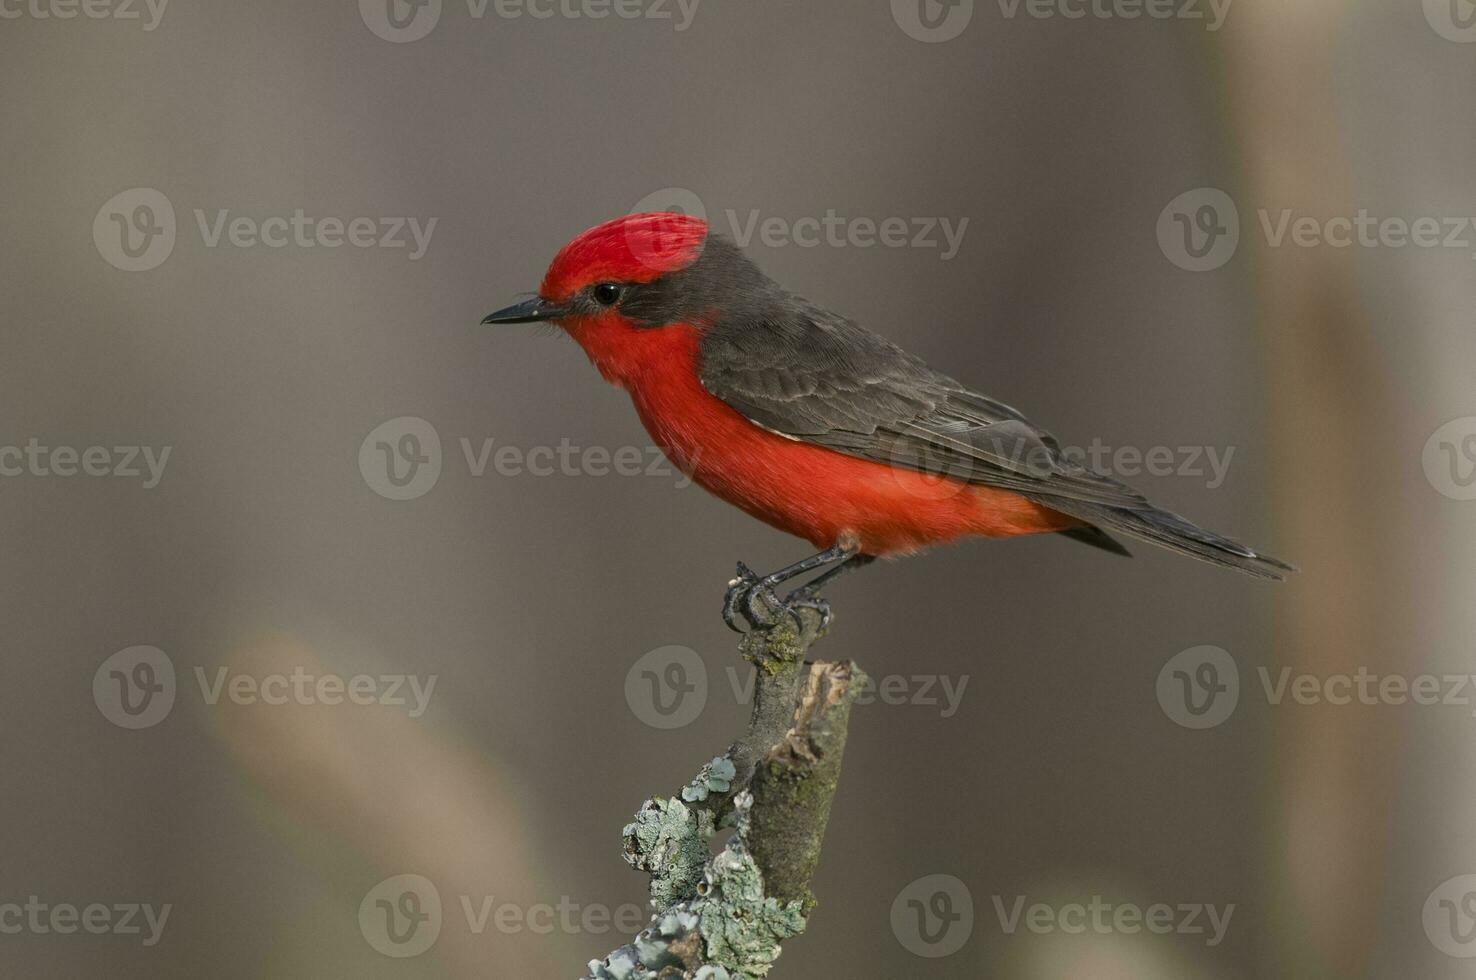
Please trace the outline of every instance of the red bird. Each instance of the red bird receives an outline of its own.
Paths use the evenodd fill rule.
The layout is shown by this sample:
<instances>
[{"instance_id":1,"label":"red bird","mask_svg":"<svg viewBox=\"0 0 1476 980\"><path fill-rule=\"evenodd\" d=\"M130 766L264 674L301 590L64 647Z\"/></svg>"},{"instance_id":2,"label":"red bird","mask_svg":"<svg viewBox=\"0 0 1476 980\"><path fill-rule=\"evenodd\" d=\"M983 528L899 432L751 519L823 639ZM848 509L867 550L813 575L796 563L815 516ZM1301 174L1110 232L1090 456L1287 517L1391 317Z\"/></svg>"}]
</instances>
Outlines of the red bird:
<instances>
[{"instance_id":1,"label":"red bird","mask_svg":"<svg viewBox=\"0 0 1476 980\"><path fill-rule=\"evenodd\" d=\"M1108 530L1260 577L1279 580L1292 567L1151 505L1141 494L1066 457L1053 437L1012 408L976 392L853 322L788 293L700 220L671 212L625 216L587 230L557 253L535 298L490 314L482 323L555 322L579 343L604 378L628 391L645 428L678 468L709 491L773 526L808 540L821 552L769 575L757 576L741 564L725 598L724 619L736 630L739 611L755 626L767 626L785 611L806 606L830 614L816 590L840 573L882 556L903 555L970 535L998 538L1052 531L1118 554L1129 554ZM829 571L778 603L772 587L825 565Z\"/></svg>"}]
</instances>

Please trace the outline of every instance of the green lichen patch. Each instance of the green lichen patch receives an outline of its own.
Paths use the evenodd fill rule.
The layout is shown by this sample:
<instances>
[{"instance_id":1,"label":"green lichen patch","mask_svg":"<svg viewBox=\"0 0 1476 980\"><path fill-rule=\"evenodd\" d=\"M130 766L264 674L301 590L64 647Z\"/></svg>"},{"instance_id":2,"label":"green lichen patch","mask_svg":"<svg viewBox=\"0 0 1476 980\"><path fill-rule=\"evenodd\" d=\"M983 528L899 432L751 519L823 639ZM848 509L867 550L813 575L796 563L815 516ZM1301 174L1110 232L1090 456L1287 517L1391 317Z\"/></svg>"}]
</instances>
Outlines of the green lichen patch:
<instances>
[{"instance_id":1,"label":"green lichen patch","mask_svg":"<svg viewBox=\"0 0 1476 980\"><path fill-rule=\"evenodd\" d=\"M694 980L735 980L724 967L716 965L705 965L698 970L694 975Z\"/></svg>"},{"instance_id":2,"label":"green lichen patch","mask_svg":"<svg viewBox=\"0 0 1476 980\"><path fill-rule=\"evenodd\" d=\"M748 811L752 804L752 795L745 792L734 799L738 830L733 839L709 864L698 891L700 898L692 905L700 917L708 960L736 972L740 977L764 977L779 955L782 941L803 932L807 919L799 902L782 904L765 895L762 875L748 850L746 839L749 830Z\"/></svg>"},{"instance_id":3,"label":"green lichen patch","mask_svg":"<svg viewBox=\"0 0 1476 980\"><path fill-rule=\"evenodd\" d=\"M715 758L703 766L691 783L680 792L685 802L704 802L713 793L723 794L728 792L736 775L736 768L732 760L724 756Z\"/></svg>"},{"instance_id":4,"label":"green lichen patch","mask_svg":"<svg viewBox=\"0 0 1476 980\"><path fill-rule=\"evenodd\" d=\"M683 961L677 950L677 944L689 937L698 925L698 916L682 907L678 907L656 917L650 926L637 937L632 944L621 948L602 961L590 961L588 977L594 980L652 980L669 968L682 968Z\"/></svg>"},{"instance_id":5,"label":"green lichen patch","mask_svg":"<svg viewBox=\"0 0 1476 980\"><path fill-rule=\"evenodd\" d=\"M711 854L710 841L715 831L713 816L705 810L690 808L676 798L660 798L647 801L624 831L624 858L631 866L650 875L650 891L652 908L663 910L695 894Z\"/></svg>"},{"instance_id":6,"label":"green lichen patch","mask_svg":"<svg viewBox=\"0 0 1476 980\"><path fill-rule=\"evenodd\" d=\"M715 858L704 881L706 895L695 904L701 916L701 929L710 961L738 970L743 976L760 977L765 976L779 955L781 942L804 931L806 918L798 902L781 906L777 901L764 895L761 875L751 856L743 848L731 846Z\"/></svg>"},{"instance_id":7,"label":"green lichen patch","mask_svg":"<svg viewBox=\"0 0 1476 980\"><path fill-rule=\"evenodd\" d=\"M591 960L588 965L590 980L646 980L654 975L640 964L638 955L633 947L627 946L614 951L604 960Z\"/></svg>"},{"instance_id":8,"label":"green lichen patch","mask_svg":"<svg viewBox=\"0 0 1476 980\"><path fill-rule=\"evenodd\" d=\"M802 661L808 646L796 625L790 617L785 617L781 622L763 632L757 631L746 634L740 644L740 653L747 660L770 675L776 675L787 666L792 666Z\"/></svg>"}]
</instances>

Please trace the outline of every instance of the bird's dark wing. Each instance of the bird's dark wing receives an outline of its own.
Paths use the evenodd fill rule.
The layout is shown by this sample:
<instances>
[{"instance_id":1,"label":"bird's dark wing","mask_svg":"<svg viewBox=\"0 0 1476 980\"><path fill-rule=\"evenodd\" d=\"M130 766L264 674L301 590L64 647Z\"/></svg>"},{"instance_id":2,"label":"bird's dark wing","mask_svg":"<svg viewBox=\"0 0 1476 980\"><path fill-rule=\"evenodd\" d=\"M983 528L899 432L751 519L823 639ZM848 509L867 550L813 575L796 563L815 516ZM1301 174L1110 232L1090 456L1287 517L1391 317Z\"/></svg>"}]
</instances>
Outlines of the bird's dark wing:
<instances>
[{"instance_id":1,"label":"bird's dark wing","mask_svg":"<svg viewBox=\"0 0 1476 980\"><path fill-rule=\"evenodd\" d=\"M753 422L783 435L877 462L1042 497L1113 507L1136 508L1149 506L1141 494L1066 457L1053 435L1035 426L1013 408L975 392L880 337L843 318L794 299L784 309L757 322L717 325L703 340L700 379L707 390Z\"/></svg>"},{"instance_id":2,"label":"bird's dark wing","mask_svg":"<svg viewBox=\"0 0 1476 980\"><path fill-rule=\"evenodd\" d=\"M1084 526L1063 532L1075 539L1122 555L1128 552L1106 532L1122 533L1202 560L1264 578L1280 579L1293 567L1152 505L1138 492L1110 477L1092 471L1064 454L1055 438L1009 406L972 391L876 335L838 316L788 296L759 315L713 324L703 339L699 377L707 390L753 422L785 436L877 462L1008 490L1084 521Z\"/></svg>"}]
</instances>

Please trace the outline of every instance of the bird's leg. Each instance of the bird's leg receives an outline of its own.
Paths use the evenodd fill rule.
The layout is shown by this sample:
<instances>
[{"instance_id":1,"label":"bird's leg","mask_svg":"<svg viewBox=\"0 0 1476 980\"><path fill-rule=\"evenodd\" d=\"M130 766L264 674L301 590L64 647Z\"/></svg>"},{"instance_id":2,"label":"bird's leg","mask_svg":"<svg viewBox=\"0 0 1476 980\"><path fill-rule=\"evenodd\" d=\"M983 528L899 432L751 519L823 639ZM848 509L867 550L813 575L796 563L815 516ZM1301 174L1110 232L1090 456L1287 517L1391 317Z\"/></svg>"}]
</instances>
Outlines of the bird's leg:
<instances>
[{"instance_id":1,"label":"bird's leg","mask_svg":"<svg viewBox=\"0 0 1476 980\"><path fill-rule=\"evenodd\" d=\"M724 605L723 617L728 626L738 632L743 632L736 619L739 609L754 628L766 628L793 608L811 608L821 613L823 625L829 625L829 609L811 593L800 595L801 589L790 597L796 601L793 607L788 600L781 603L773 592L773 587L812 570L837 562L845 563L858 555L858 547L854 542L846 541L762 577L757 575L740 562L737 568L737 577L730 582ZM827 580L833 576L833 570L816 581Z\"/></svg>"},{"instance_id":2,"label":"bird's leg","mask_svg":"<svg viewBox=\"0 0 1476 980\"><path fill-rule=\"evenodd\" d=\"M876 560L874 555L854 554L805 585L792 591L786 598L786 604L813 599L818 595L820 589L832 581L849 572L865 566Z\"/></svg>"},{"instance_id":3,"label":"bird's leg","mask_svg":"<svg viewBox=\"0 0 1476 980\"><path fill-rule=\"evenodd\" d=\"M814 610L820 615L821 620L820 627L822 631L828 628L832 617L832 612L828 602L818 596L819 589L847 572L866 566L875 560L875 556L863 554L854 554L805 585L789 593L784 600L783 607L787 610L806 608Z\"/></svg>"}]
</instances>

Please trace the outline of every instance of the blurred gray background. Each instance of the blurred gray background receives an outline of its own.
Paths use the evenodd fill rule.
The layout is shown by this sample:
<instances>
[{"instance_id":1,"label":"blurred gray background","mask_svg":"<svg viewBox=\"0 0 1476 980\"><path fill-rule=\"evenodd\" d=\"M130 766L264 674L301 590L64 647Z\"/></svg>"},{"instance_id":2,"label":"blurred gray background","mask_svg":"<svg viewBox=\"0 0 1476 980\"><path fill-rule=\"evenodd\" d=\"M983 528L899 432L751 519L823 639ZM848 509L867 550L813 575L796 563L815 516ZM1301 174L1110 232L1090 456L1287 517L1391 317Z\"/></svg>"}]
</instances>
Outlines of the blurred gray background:
<instances>
[{"instance_id":1,"label":"blurred gray background","mask_svg":"<svg viewBox=\"0 0 1476 980\"><path fill-rule=\"evenodd\" d=\"M1273 246L1258 215L1472 216L1476 46L1460 39L1469 5L1236 1L1216 32L1189 18L1043 17L982 0L955 38L920 41L902 2L716 3L637 19L473 10L460 0L416 12L425 37L399 42L375 5L173 0L158 19L93 18L7 0L0 26L3 336L0 445L171 447L161 480L23 473L0 478L7 683L1 685L0 903L171 905L163 936L0 933L0 974L26 978L573 977L628 937L616 930L469 927L461 903L615 909L644 901L644 881L619 859L620 829L646 796L674 791L745 724L726 671L741 666L717 608L735 560L772 569L809 551L673 476L473 474L461 447L649 447L625 394L603 383L574 344L535 329L478 327L481 316L536 288L548 260L569 237L669 187L695 194L719 231L762 218L968 219L960 249L748 242L746 252L787 287L851 316L1051 428L1070 446L1234 448L1226 476L1124 474L1166 506L1301 565L1291 583L1275 586L1141 547L1129 562L1052 538L969 544L870 569L831 590L837 624L816 652L906 679L907 702L858 708L808 934L788 944L774 977L1472 977L1470 962L1438 947L1427 912L1443 881L1476 871L1470 706L1271 704L1256 668L1313 675L1470 673L1476 506L1422 466L1422 446L1454 418L1452 447L1475 430L1472 248ZM437 677L428 707L208 702L195 670L260 678L277 673ZM266 218L436 218L428 249L209 245L195 215ZM1226 934L1006 930L998 914L1024 902L1235 905ZM439 941L415 959L381 956L358 925L365 894L400 873L433 881L445 907ZM1231 717L1204 731L1178 725L1155 691L1168 658L1201 644L1223 648L1239 667L1240 699ZM1171 200L1209 186L1239 206L1240 247L1216 269L1191 273L1172 263L1155 230ZM167 653L178 683L169 715L138 731L115 725L90 687L105 659L139 644ZM379 425L409 416L429 422L441 440L439 480L414 499L388 500L360 473L360 446ZM706 708L684 728L651 727L623 693L636 660L668 645L695 650L709 678ZM920 956L891 910L909 884L942 873L973 897L971 930L950 956ZM124 272L104 255L112 214L137 218L135 188L157 189L175 211L173 251L152 269ZM920 684L968 677L955 712L922 702Z\"/></svg>"}]
</instances>

